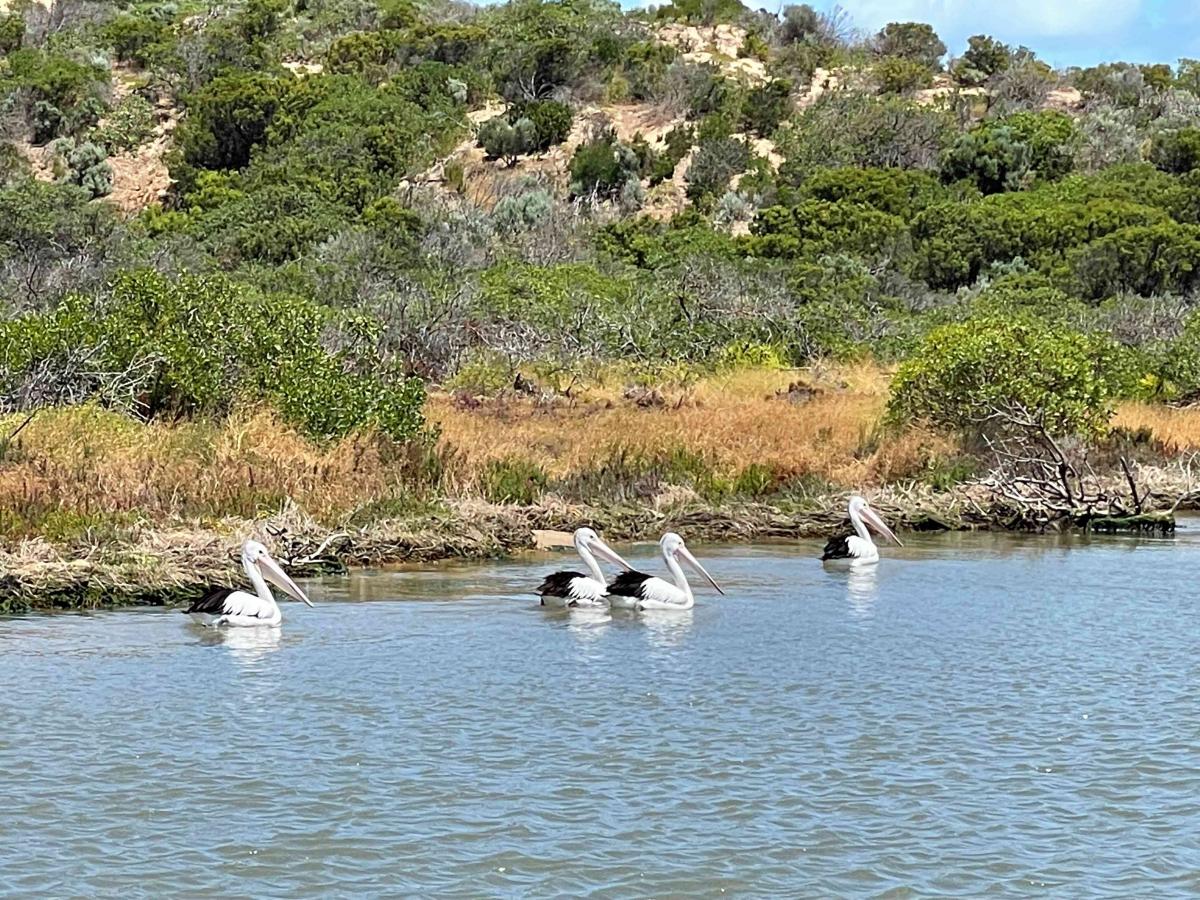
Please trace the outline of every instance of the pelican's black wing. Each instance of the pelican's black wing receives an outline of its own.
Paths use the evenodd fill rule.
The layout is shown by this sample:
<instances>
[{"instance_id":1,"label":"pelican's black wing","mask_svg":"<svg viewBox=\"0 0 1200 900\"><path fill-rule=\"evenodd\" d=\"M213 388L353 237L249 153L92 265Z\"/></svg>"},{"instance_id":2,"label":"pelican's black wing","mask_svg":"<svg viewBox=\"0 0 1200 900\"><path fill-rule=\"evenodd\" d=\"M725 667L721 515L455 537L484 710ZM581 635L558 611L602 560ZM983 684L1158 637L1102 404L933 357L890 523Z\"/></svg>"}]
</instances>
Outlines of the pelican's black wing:
<instances>
[{"instance_id":1,"label":"pelican's black wing","mask_svg":"<svg viewBox=\"0 0 1200 900\"><path fill-rule=\"evenodd\" d=\"M215 587L209 589L201 598L193 602L186 612L191 613L202 613L214 615L224 615L224 605L230 594L234 593L234 589L225 587Z\"/></svg>"},{"instance_id":2,"label":"pelican's black wing","mask_svg":"<svg viewBox=\"0 0 1200 900\"><path fill-rule=\"evenodd\" d=\"M821 557L822 561L828 560L854 558L849 545L849 535L843 535L832 538L828 541Z\"/></svg>"},{"instance_id":3,"label":"pelican's black wing","mask_svg":"<svg viewBox=\"0 0 1200 900\"><path fill-rule=\"evenodd\" d=\"M537 590L538 595L543 597L548 596L570 598L574 596L571 589L574 579L587 577L582 573L571 571L558 571L547 576Z\"/></svg>"},{"instance_id":4,"label":"pelican's black wing","mask_svg":"<svg viewBox=\"0 0 1200 900\"><path fill-rule=\"evenodd\" d=\"M626 597L644 598L643 586L652 576L632 570L627 570L616 576L608 586L609 594Z\"/></svg>"}]
</instances>

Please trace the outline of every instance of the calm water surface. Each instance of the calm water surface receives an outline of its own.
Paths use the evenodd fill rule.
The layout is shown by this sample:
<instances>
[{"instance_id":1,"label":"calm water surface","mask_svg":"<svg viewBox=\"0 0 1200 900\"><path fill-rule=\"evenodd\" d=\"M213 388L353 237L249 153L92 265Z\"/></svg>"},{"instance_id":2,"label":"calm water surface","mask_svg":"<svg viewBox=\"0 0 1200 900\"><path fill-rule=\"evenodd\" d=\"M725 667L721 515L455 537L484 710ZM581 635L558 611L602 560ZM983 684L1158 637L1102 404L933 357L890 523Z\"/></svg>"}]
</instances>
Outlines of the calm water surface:
<instances>
[{"instance_id":1,"label":"calm water surface","mask_svg":"<svg viewBox=\"0 0 1200 900\"><path fill-rule=\"evenodd\" d=\"M813 558L817 544L695 548L730 596L702 592L692 613L649 615L546 612L526 592L566 557L374 574L310 583L317 609L288 604L282 629L216 633L193 626L180 613L154 610L0 620L0 896L312 896L408 894L474 896L749 894L902 896L1005 894L1162 896L1200 892L1199 533L1185 529L1173 540L1027 538L968 535L921 536L887 557L873 576L826 572ZM653 570L654 547L618 549Z\"/></svg>"}]
</instances>

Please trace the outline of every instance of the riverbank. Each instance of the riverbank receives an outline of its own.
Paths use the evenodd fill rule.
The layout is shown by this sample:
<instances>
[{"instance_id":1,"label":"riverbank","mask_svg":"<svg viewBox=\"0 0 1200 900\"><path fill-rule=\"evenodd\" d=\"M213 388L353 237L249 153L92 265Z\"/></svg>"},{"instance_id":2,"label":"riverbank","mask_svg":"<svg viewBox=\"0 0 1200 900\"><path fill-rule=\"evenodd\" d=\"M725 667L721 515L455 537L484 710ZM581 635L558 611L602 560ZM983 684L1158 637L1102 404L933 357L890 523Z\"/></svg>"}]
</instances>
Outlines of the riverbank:
<instances>
[{"instance_id":1,"label":"riverbank","mask_svg":"<svg viewBox=\"0 0 1200 900\"><path fill-rule=\"evenodd\" d=\"M452 501L398 518L382 519L367 526L332 531L294 506L275 515L255 520L231 518L171 526L142 525L129 528L121 537L84 535L66 543L52 544L40 536L0 548L0 613L184 604L213 584L239 584L243 577L236 561L243 541L252 537L265 542L293 574L305 575L443 559L495 558L542 549L547 532L565 537L581 523L591 523L614 543L656 540L666 530L680 531L694 541L748 542L772 539L824 538L845 526L845 495L831 495L791 504L743 502L714 506L690 502L659 506L630 504L603 509L551 500L532 506L495 504L477 500ZM912 488L885 488L872 492L873 506L900 531L1005 529L1007 511L989 504L981 493L963 490L943 492ZM1194 509L1200 499L1198 493L1186 505Z\"/></svg>"},{"instance_id":2,"label":"riverbank","mask_svg":"<svg viewBox=\"0 0 1200 900\"><path fill-rule=\"evenodd\" d=\"M888 378L877 366L802 370L746 369L642 387L618 379L567 395L528 388L491 397L458 392L433 395L426 406L437 439L402 447L370 433L322 444L302 437L266 409L244 409L223 420L145 424L92 406L43 411L30 420L12 416L0 426L9 438L0 448L0 612L186 602L210 584L238 582L237 550L246 537L258 537L298 573L448 558L494 557L533 550L538 530L569 531L586 522L614 541L656 540L664 530L678 530L692 540L742 541L825 536L843 526L846 495L866 492L888 520L903 529L1006 528L1018 525L1004 499L972 483L985 472L953 439L917 428L891 429L883 424ZM1120 410L1116 424L1137 437L1131 454L1148 511L1196 504L1190 461L1200 445L1200 412L1130 404Z\"/></svg>"}]
</instances>

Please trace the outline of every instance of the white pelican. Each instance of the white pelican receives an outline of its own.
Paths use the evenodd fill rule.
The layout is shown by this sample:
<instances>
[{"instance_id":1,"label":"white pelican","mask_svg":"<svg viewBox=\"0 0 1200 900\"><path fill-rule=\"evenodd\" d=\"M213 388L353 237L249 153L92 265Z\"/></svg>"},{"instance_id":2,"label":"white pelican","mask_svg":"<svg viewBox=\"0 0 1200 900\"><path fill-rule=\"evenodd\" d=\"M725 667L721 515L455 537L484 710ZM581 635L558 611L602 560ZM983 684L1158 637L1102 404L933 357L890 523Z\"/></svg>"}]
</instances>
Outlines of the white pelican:
<instances>
[{"instance_id":1,"label":"white pelican","mask_svg":"<svg viewBox=\"0 0 1200 900\"><path fill-rule=\"evenodd\" d=\"M282 619L281 612L267 584L268 579L289 596L312 607L313 605L306 595L271 557L264 545L250 539L244 544L241 556L243 567L256 593L226 588L213 588L185 611L190 614L198 614L208 617L212 626L278 626Z\"/></svg>"},{"instance_id":2,"label":"white pelican","mask_svg":"<svg viewBox=\"0 0 1200 900\"><path fill-rule=\"evenodd\" d=\"M687 562L698 572L720 593L725 593L686 547L682 538L677 533L667 532L660 541L663 558L674 579L674 585L663 579L631 570L623 572L608 586L610 606L617 608L642 610L663 609L691 609L694 605L694 596L680 563L681 559Z\"/></svg>"},{"instance_id":3,"label":"white pelican","mask_svg":"<svg viewBox=\"0 0 1200 900\"><path fill-rule=\"evenodd\" d=\"M889 539L899 546L903 546L901 542L862 496L852 496L849 501L848 512L855 534L834 537L826 544L821 560L859 565L875 563L879 560L878 550L870 535L868 528Z\"/></svg>"},{"instance_id":4,"label":"white pelican","mask_svg":"<svg viewBox=\"0 0 1200 900\"><path fill-rule=\"evenodd\" d=\"M587 607L604 606L608 588L602 571L594 554L598 554L610 561L625 568L630 565L611 549L591 527L581 527L574 532L573 544L588 570L588 574L571 571L558 571L547 576L538 589L542 605L556 607Z\"/></svg>"}]
</instances>

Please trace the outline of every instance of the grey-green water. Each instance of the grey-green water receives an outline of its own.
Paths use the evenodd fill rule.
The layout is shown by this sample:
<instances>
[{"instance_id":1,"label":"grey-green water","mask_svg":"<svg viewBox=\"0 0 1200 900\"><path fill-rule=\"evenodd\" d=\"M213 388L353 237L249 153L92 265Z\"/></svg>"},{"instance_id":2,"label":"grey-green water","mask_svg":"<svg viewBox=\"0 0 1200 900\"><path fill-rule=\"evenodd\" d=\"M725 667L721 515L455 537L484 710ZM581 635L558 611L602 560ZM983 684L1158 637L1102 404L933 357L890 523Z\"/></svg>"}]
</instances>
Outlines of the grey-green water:
<instances>
[{"instance_id":1,"label":"grey-green water","mask_svg":"<svg viewBox=\"0 0 1200 900\"><path fill-rule=\"evenodd\" d=\"M826 572L813 558L817 544L695 548L730 595L701 592L694 612L650 616L547 612L527 593L563 556L312 582L316 610L288 604L282 629L217 633L192 626L181 613L155 610L0 620L0 894L7 896L661 896L689 894L952 896L1007 894L1159 896L1200 892L1199 537L1185 530L1174 540L1017 538L974 535L921 536L888 555L873 575ZM658 567L646 547L618 549L635 563Z\"/></svg>"}]
</instances>

